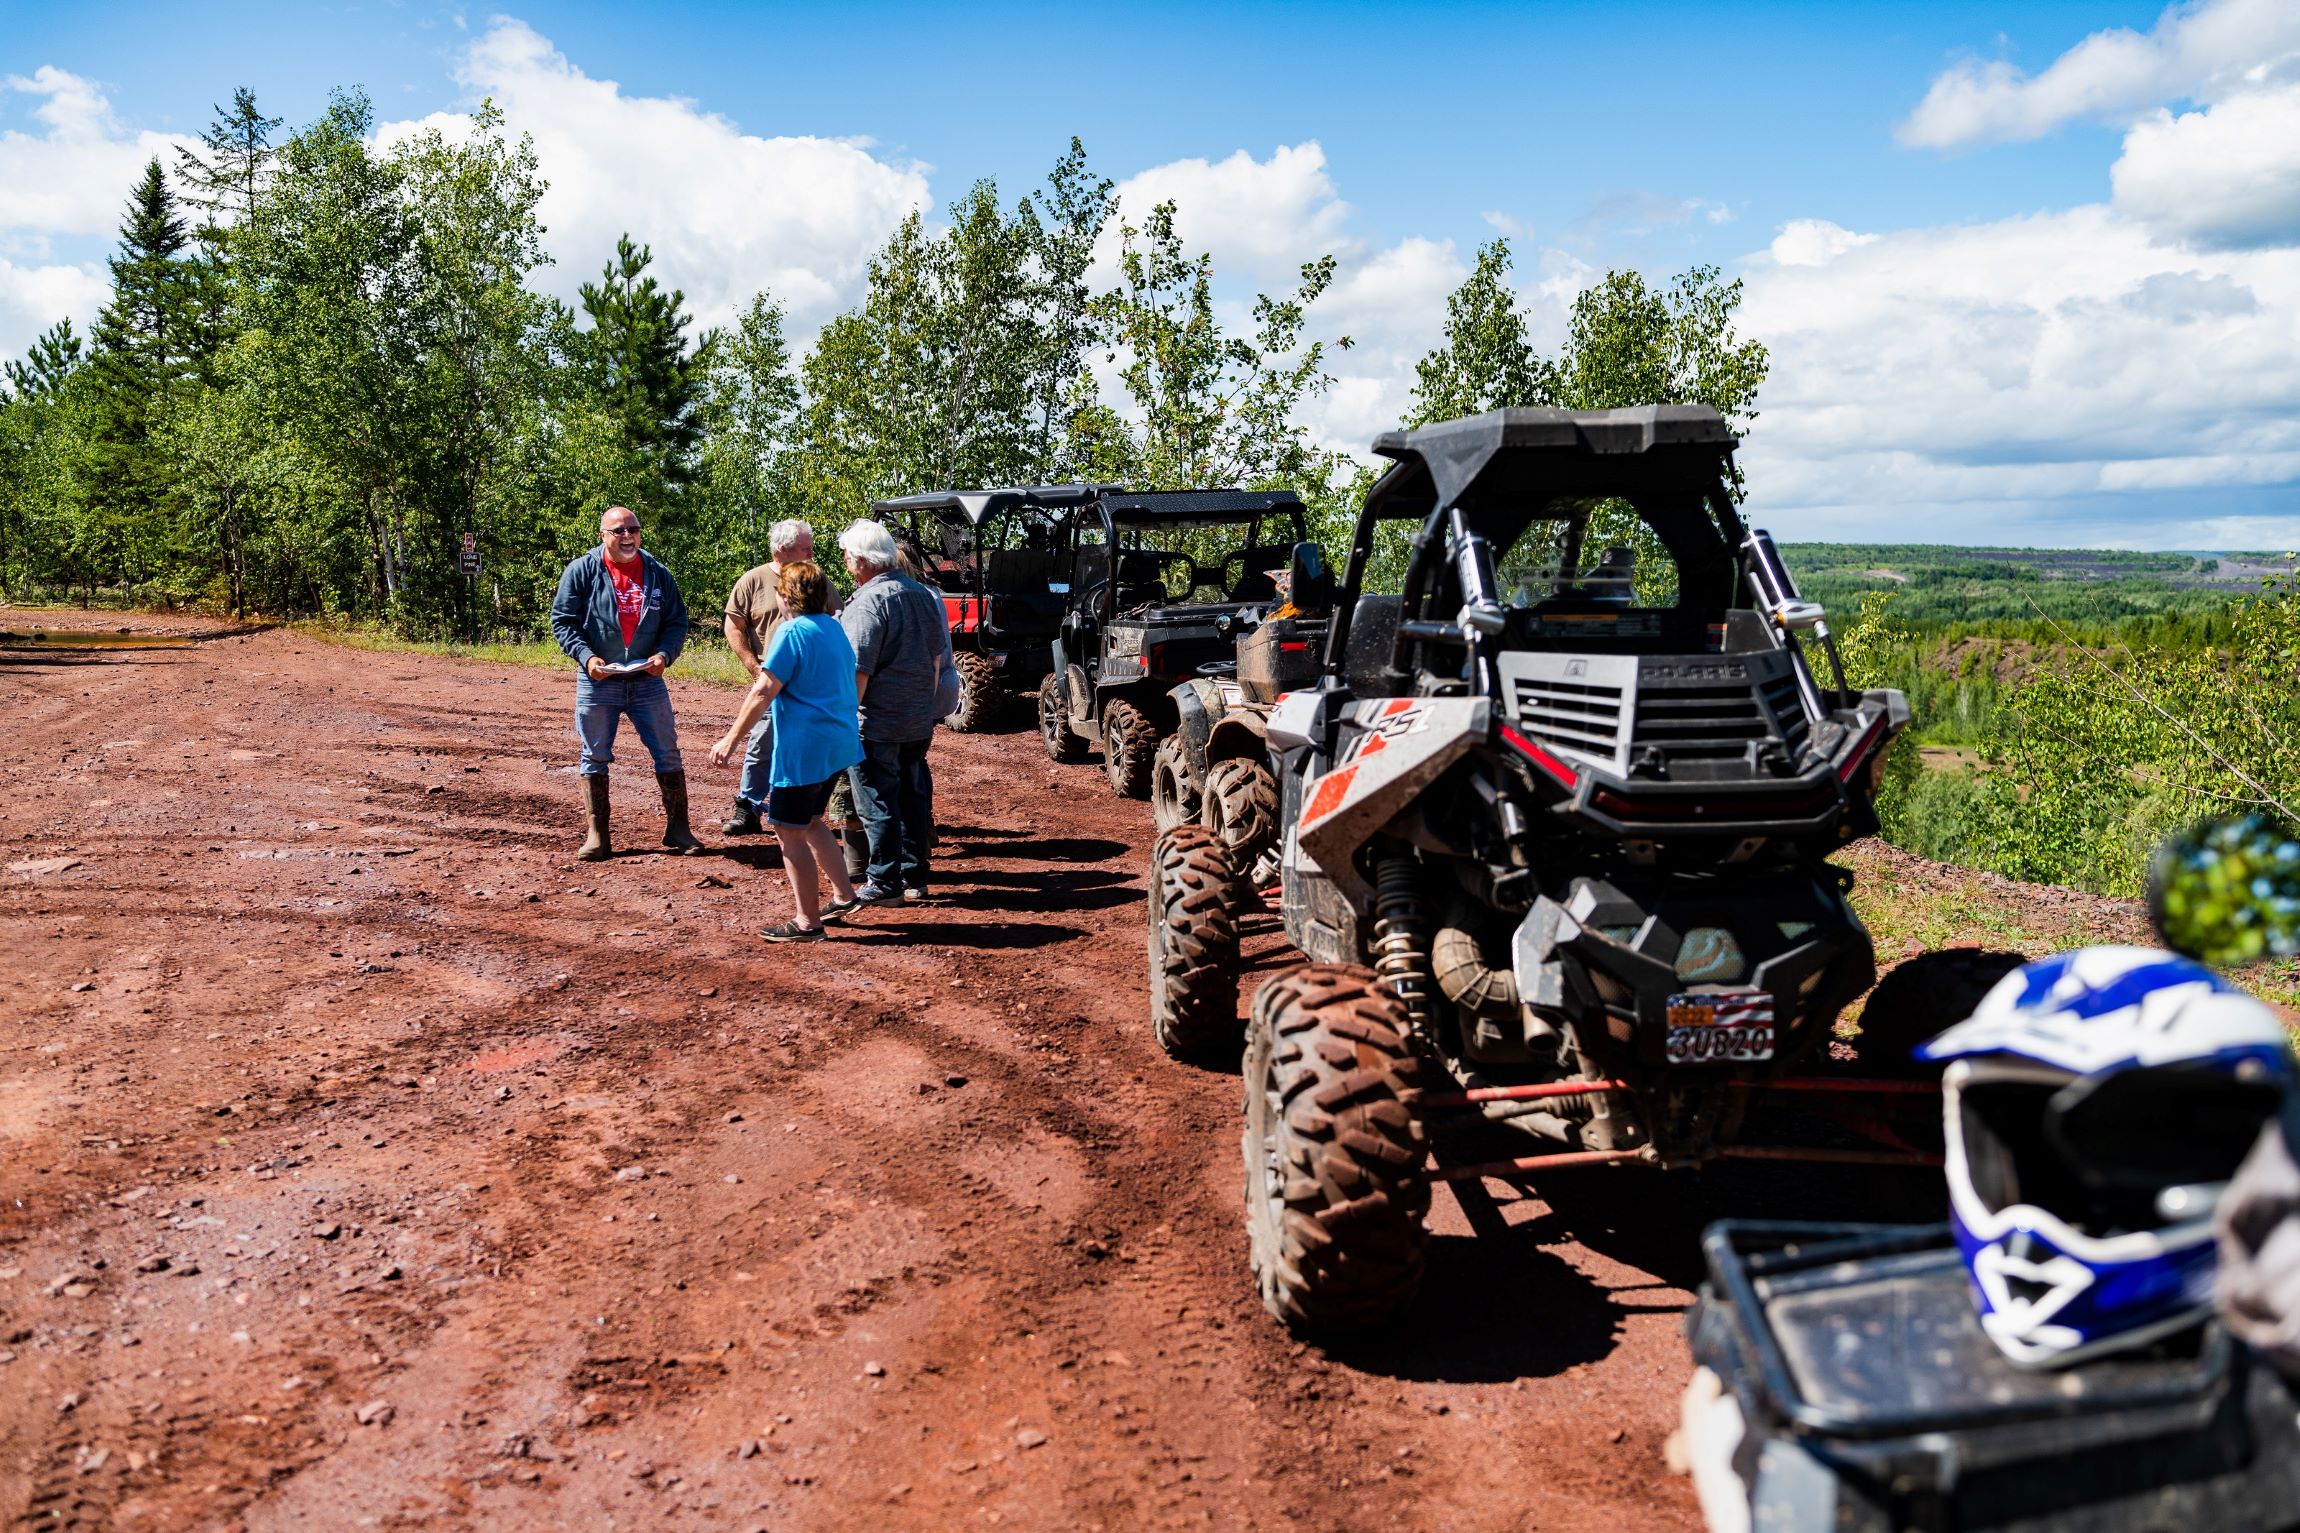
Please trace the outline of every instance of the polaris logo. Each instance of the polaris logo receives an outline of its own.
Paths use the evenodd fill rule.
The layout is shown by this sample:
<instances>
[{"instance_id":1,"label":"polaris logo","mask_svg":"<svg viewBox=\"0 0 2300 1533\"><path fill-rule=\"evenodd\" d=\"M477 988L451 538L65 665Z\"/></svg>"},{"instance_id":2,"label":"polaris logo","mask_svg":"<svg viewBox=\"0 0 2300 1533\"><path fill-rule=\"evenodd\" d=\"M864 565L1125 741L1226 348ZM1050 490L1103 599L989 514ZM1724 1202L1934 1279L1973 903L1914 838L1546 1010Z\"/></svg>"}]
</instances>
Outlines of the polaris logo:
<instances>
[{"instance_id":1,"label":"polaris logo","mask_svg":"<svg viewBox=\"0 0 2300 1533\"><path fill-rule=\"evenodd\" d=\"M1739 661L1692 661L1675 663L1647 661L1640 666L1640 678L1667 681L1708 682L1738 682L1746 680L1746 671Z\"/></svg>"}]
</instances>

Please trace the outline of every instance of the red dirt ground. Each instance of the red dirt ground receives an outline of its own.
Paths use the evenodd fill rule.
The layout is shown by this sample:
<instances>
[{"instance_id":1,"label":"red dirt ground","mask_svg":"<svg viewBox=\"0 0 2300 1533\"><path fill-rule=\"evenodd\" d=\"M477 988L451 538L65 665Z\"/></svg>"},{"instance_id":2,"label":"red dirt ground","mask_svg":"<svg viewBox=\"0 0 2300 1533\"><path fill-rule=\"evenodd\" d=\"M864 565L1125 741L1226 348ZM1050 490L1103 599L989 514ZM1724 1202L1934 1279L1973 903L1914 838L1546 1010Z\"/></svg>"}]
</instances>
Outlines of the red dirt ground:
<instances>
[{"instance_id":1,"label":"red dirt ground","mask_svg":"<svg viewBox=\"0 0 2300 1533\"><path fill-rule=\"evenodd\" d=\"M1 658L12 792L0 809L0 911L17 937L0 983L0 1512L22 1527L828 1528L1693 1529L1698 1515L1662 1459L1681 1381L1696 1211L1656 1179L1607 1170L1541 1197L1498 1182L1437 1202L1429 1286L1409 1323L1382 1340L1329 1351L1296 1344L1257 1307L1245 1268L1236 1076L1173 1065L1150 1042L1141 970L1146 806L1111 797L1097 769L1053 767L1029 733L939 739L940 903L872 914L829 945L769 950L753 934L788 898L754 842L722 855L580 864L567 675L354 650L278 630L167 649ZM674 682L707 841L731 782L702 756L735 694ZM660 829L643 753L629 742L615 782L621 844L644 849ZM92 625L214 634L208 624L103 616Z\"/></svg>"}]
</instances>

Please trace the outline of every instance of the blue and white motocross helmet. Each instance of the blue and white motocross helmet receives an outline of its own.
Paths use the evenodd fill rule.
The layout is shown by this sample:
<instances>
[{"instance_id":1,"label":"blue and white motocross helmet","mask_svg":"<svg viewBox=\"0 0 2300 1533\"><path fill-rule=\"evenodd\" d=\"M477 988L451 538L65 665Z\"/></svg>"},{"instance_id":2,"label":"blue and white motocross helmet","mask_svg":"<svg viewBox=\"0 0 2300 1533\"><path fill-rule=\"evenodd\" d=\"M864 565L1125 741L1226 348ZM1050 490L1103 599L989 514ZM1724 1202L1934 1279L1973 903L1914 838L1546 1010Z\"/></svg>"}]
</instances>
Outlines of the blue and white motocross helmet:
<instances>
[{"instance_id":1,"label":"blue and white motocross helmet","mask_svg":"<svg viewBox=\"0 0 2300 1533\"><path fill-rule=\"evenodd\" d=\"M1948 1063L1943 1082L1947 1173L1955 1235L1969 1271L1986 1333L2014 1363L2047 1368L2166 1337L2204 1318L2212 1304L2217 1255L2210 1219L2213 1204L2294 1080L2294 1063L2283 1027L2270 1009L2191 960L2157 949L2110 946L2077 950L2026 965L1996 984L1971 1017L1921 1046L1919 1056Z\"/></svg>"}]
</instances>

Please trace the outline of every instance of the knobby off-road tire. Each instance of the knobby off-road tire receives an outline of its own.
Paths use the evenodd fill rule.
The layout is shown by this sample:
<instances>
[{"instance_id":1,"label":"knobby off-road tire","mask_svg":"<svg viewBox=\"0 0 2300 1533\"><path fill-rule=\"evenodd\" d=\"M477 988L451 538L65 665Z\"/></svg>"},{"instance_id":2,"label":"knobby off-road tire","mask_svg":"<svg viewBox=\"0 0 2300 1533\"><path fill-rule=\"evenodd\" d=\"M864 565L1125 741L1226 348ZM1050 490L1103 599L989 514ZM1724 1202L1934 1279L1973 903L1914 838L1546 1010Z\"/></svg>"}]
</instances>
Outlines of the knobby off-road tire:
<instances>
[{"instance_id":1,"label":"knobby off-road tire","mask_svg":"<svg viewBox=\"0 0 2300 1533\"><path fill-rule=\"evenodd\" d=\"M1238 938L1225 896L1232 874L1219 843L1202 826L1181 825L1161 834L1153 847L1148 915L1148 960L1152 1026L1157 1043L1172 1057L1191 1060L1236 1059L1241 1037L1237 1007Z\"/></svg>"},{"instance_id":2,"label":"knobby off-road tire","mask_svg":"<svg viewBox=\"0 0 2300 1533\"><path fill-rule=\"evenodd\" d=\"M1175 735L1160 741L1153 758L1151 792L1155 825L1161 833L1183 825L1198 823L1200 810L1200 793L1189 775L1185 742L1181 736Z\"/></svg>"},{"instance_id":3,"label":"knobby off-road tire","mask_svg":"<svg viewBox=\"0 0 2300 1533\"><path fill-rule=\"evenodd\" d=\"M1941 1075L1942 1065L1914 1058L1914 1048L1950 1026L1967 1019L1997 982L2027 961L2018 953L1972 948L1927 952L1905 961L1888 972L1870 993L1860 1015L1855 1074L1894 1079L1933 1079Z\"/></svg>"},{"instance_id":4,"label":"knobby off-road tire","mask_svg":"<svg viewBox=\"0 0 2300 1533\"><path fill-rule=\"evenodd\" d=\"M1278 837L1279 791L1268 763L1248 758L1230 758L1209 768L1198 819L1222 841L1240 877L1247 877L1258 860L1275 847Z\"/></svg>"},{"instance_id":5,"label":"knobby off-road tire","mask_svg":"<svg viewBox=\"0 0 2300 1533\"><path fill-rule=\"evenodd\" d=\"M1340 1332L1371 1327L1396 1316L1410 1304L1422 1280L1429 1188L1424 1172L1427 1144L1419 1109L1419 1062L1407 1044L1404 1004L1365 967L1309 964L1272 978L1256 994L1244 1057L1245 1125L1243 1144L1252 1263L1263 1303L1273 1316L1304 1332Z\"/></svg>"},{"instance_id":6,"label":"knobby off-road tire","mask_svg":"<svg viewBox=\"0 0 2300 1533\"><path fill-rule=\"evenodd\" d=\"M1039 689L1037 705L1040 736L1047 754L1056 763L1073 764L1085 759L1086 742L1070 725L1067 704L1062 691L1061 677L1058 671L1045 677Z\"/></svg>"},{"instance_id":7,"label":"knobby off-road tire","mask_svg":"<svg viewBox=\"0 0 2300 1533\"><path fill-rule=\"evenodd\" d=\"M1139 799L1147 797L1158 739L1157 726L1130 702L1120 699L1109 702L1103 716L1103 748L1106 772L1113 790L1122 796Z\"/></svg>"},{"instance_id":8,"label":"knobby off-road tire","mask_svg":"<svg viewBox=\"0 0 2300 1533\"><path fill-rule=\"evenodd\" d=\"M942 721L955 732L979 732L995 727L1003 710L1004 690L992 662L986 656L960 651L954 658L959 687L959 707Z\"/></svg>"}]
</instances>

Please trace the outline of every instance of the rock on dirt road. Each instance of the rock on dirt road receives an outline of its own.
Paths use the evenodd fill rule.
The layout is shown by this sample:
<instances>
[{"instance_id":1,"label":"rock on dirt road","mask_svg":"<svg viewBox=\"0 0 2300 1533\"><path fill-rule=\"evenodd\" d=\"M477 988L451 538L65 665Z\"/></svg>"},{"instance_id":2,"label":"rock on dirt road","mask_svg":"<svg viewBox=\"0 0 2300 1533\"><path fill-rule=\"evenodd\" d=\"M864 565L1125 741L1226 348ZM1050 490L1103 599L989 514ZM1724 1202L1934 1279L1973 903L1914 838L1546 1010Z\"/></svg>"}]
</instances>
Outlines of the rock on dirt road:
<instances>
[{"instance_id":1,"label":"rock on dirt road","mask_svg":"<svg viewBox=\"0 0 2300 1533\"><path fill-rule=\"evenodd\" d=\"M939 903L870 914L825 946L767 949L753 935L787 898L757 841L702 859L633 854L582 866L566 675L347 649L278 629L172 649L0 655L8 686L0 912L15 940L0 979L0 1511L13 1525L157 1530L292 1527L747 1528L1693 1529L1698 1516L1662 1458L1682 1378L1693 1216L1607 1183L1565 1208L1497 1183L1438 1201L1429 1287L1410 1324L1379 1341L1330 1350L1298 1346L1258 1310L1243 1266L1236 1076L1171 1065L1149 1040L1142 973L1144 806L1111 797L1096 771L1052 767L1028 731L938 741ZM700 822L732 785L703 755L737 695L674 682ZM618 842L645 848L661 828L642 752L617 764Z\"/></svg>"}]
</instances>

